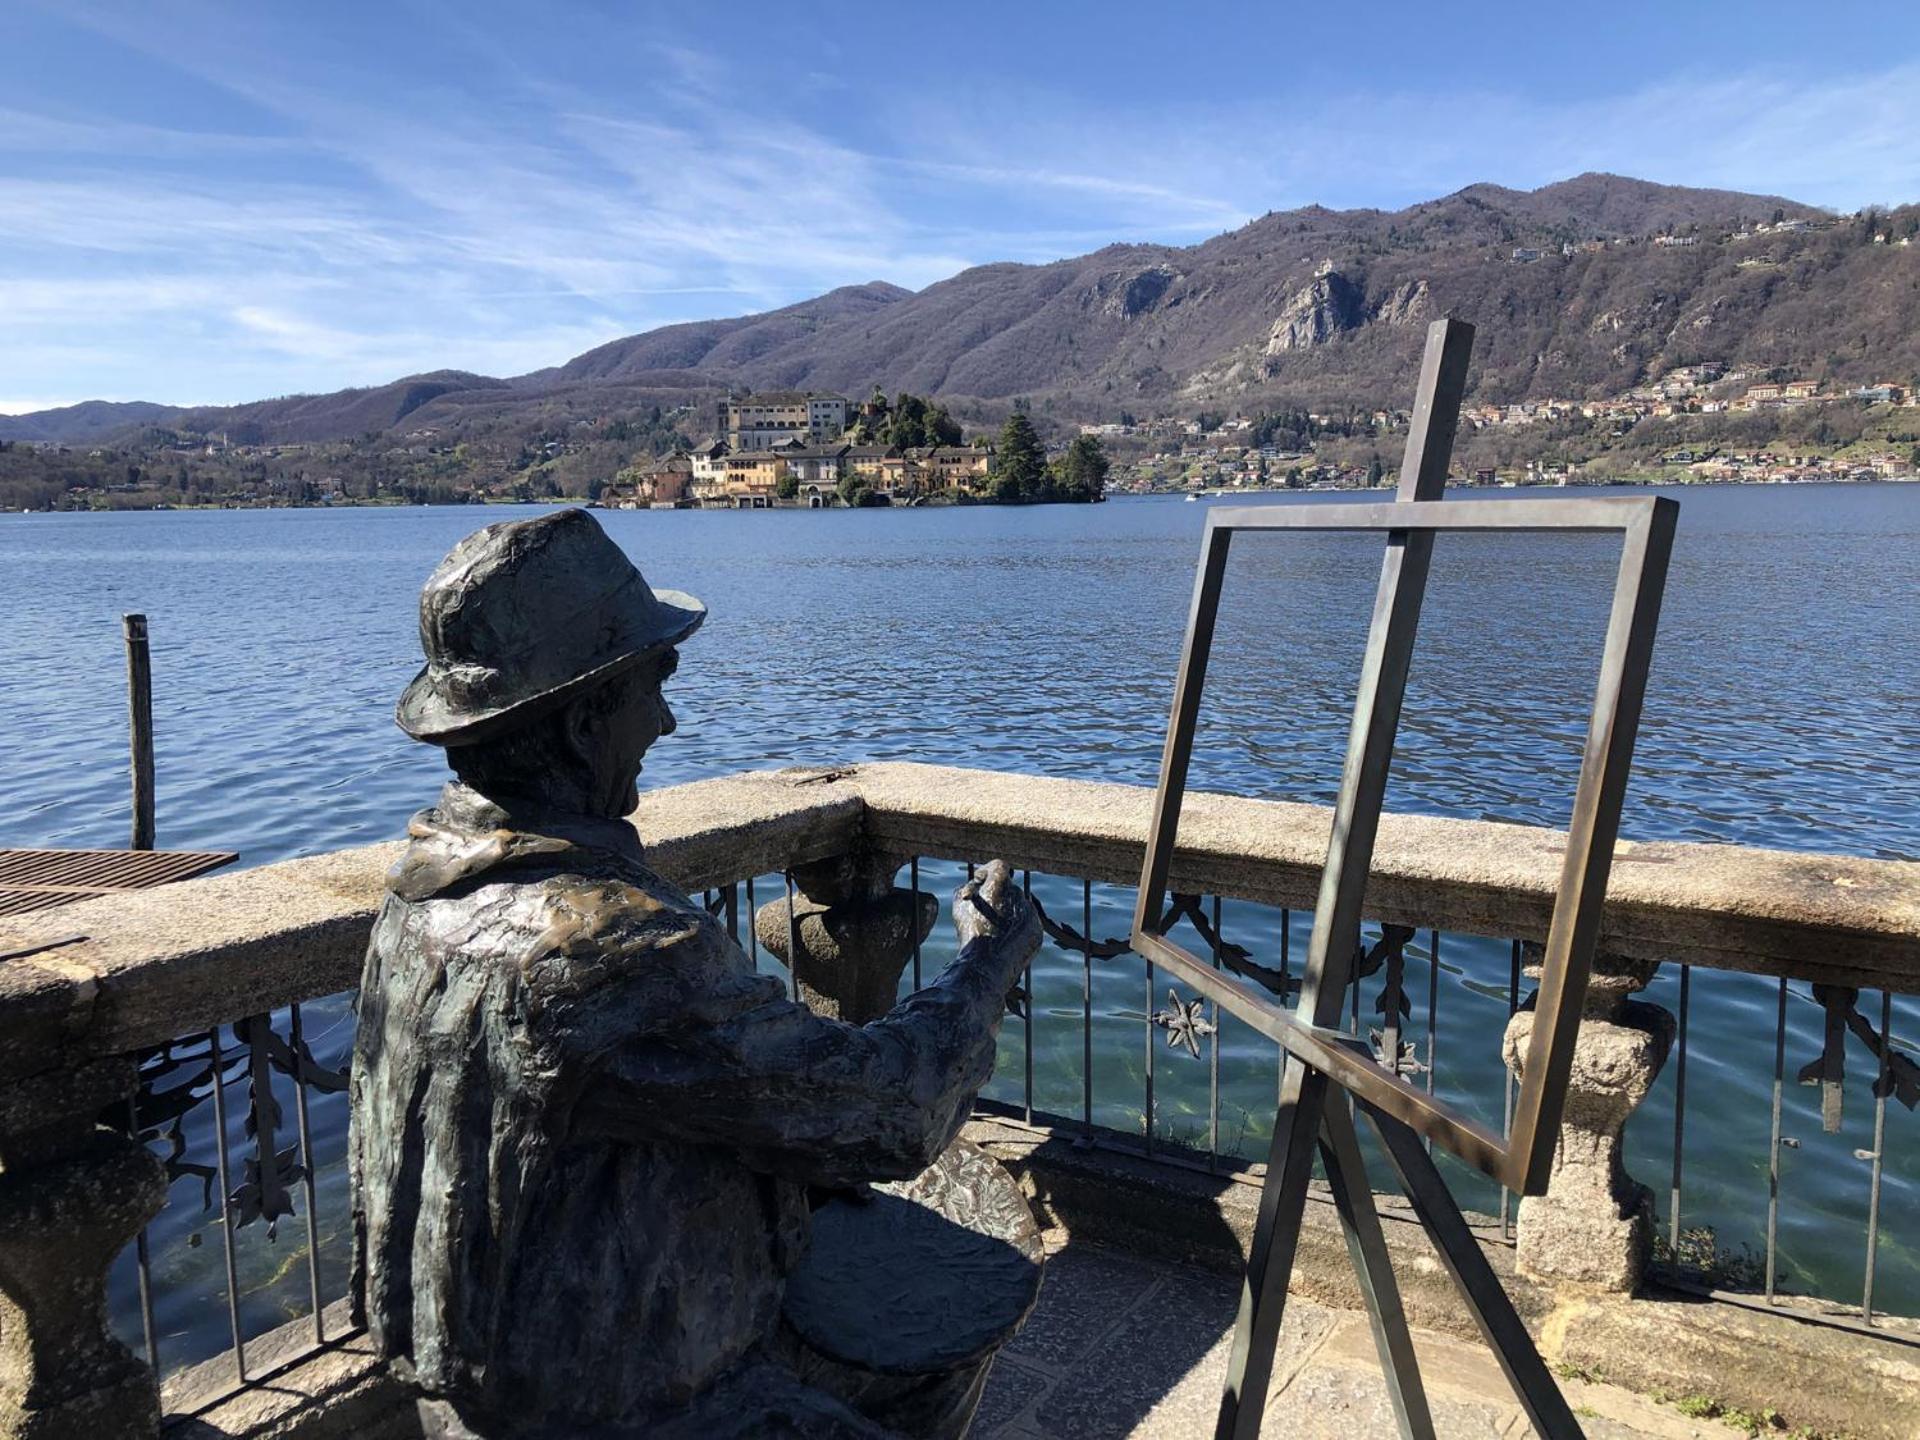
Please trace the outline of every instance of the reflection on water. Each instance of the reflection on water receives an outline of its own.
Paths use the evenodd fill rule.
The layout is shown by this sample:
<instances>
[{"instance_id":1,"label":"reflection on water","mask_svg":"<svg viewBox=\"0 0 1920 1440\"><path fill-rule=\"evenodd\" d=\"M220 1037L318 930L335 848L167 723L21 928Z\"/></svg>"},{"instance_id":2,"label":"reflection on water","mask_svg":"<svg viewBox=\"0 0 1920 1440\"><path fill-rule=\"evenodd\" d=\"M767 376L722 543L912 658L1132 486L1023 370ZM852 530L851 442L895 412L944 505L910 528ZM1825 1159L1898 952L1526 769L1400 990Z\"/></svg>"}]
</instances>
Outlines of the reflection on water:
<instances>
[{"instance_id":1,"label":"reflection on water","mask_svg":"<svg viewBox=\"0 0 1920 1440\"><path fill-rule=\"evenodd\" d=\"M391 704L419 662L413 612L420 582L457 537L512 512L421 509L0 517L0 845L121 846L128 830L119 614L145 610L153 628L160 844L237 850L249 864L392 837L440 783L438 757L391 726ZM660 785L764 765L904 758L1144 784L1153 782L1205 506L1129 499L1098 507L789 513L605 512L600 518L655 582L699 594L713 610L672 688L682 728L650 757L644 783ZM1920 751L1914 601L1920 590L1920 485L1687 490L1624 833L1908 858L1920 855ZM1442 536L1389 795L1392 808L1554 825L1566 823L1618 546L1602 537ZM1334 795L1379 552L1368 537L1261 535L1237 539L1191 778L1197 787L1324 802ZM1701 972L1693 978L1684 1214L1735 1247L1764 1227L1776 992L1769 981ZM1846 1132L1820 1134L1816 1094L1787 1077L1782 1226L1783 1272L1802 1286L1856 1294L1873 1110L1864 1085L1849 1088ZM1437 1085L1498 1122L1508 959L1503 943L1442 936ZM217 1349L225 1329L218 1224L201 1216L199 1181L181 1181L155 1238L158 1318L171 1362ZM1093 984L1096 1120L1137 1131L1147 1055L1141 1016L1166 1002L1130 959L1097 964ZM1079 1115L1082 966L1049 946L1037 968L1034 1073L1041 1108ZM1920 1311L1919 1156L1914 1116L1891 1110L1877 1295L1887 1307ZM1221 1034L1222 1148L1257 1153L1271 1117L1273 1051L1229 1019ZM269 1242L258 1224L240 1233L239 1256L248 1327L305 1304L304 1215ZM1164 1048L1154 1057L1156 1110L1164 1135L1206 1143L1209 1066ZM1666 1201L1672 1138L1670 1074L1631 1128L1633 1170ZM345 1289L344 1169L334 1162L320 1173L324 1286ZM339 1063L350 1045L351 1013L337 1001L309 1008L307 1034L322 1063ZM1279 914L1228 901L1227 935L1277 964ZM1800 987L1790 1003L1789 1073L1818 1050L1819 1013ZM1025 1060L1023 1027L1009 1021L995 1094L1017 1095ZM313 1107L319 1153L342 1155L343 1106ZM1098 934L1125 934L1129 896L1096 890ZM1078 924L1079 885L1035 877L1043 901ZM1420 1043L1429 936L1407 952ZM1903 1001L1894 1032L1911 1043L1920 1019ZM1663 973L1648 996L1673 1008L1675 977Z\"/></svg>"}]
</instances>

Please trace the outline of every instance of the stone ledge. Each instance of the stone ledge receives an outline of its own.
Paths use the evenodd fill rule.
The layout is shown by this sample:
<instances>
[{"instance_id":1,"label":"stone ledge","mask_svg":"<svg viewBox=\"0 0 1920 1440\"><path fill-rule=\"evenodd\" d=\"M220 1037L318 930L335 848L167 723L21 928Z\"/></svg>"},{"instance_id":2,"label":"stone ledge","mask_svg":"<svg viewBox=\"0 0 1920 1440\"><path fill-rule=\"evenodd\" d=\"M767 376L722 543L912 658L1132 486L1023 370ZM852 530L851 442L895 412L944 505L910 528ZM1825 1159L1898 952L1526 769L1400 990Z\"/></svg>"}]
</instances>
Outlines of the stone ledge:
<instances>
[{"instance_id":1,"label":"stone ledge","mask_svg":"<svg viewBox=\"0 0 1920 1440\"><path fill-rule=\"evenodd\" d=\"M1793 1423L1864 1440L1909 1440L1920 1431L1920 1324L1890 1320L1881 1334L1818 1322L1819 1306L1762 1311L1730 1302L1657 1290L1633 1299L1541 1285L1514 1274L1511 1249L1493 1241L1492 1225L1482 1220L1483 1248L1548 1361L1650 1395L1702 1395L1756 1412L1772 1407ZM1019 1176L1043 1221L1080 1237L1154 1256L1235 1273L1242 1267L1260 1196L1257 1181L1206 1174L1076 1144L1070 1136L997 1119L976 1118L963 1132ZM1397 1197L1378 1196L1383 1225L1412 1325L1477 1342L1479 1337L1418 1224ZM1322 1304L1352 1311L1361 1303L1331 1199L1317 1186L1310 1197L1289 1292Z\"/></svg>"},{"instance_id":2,"label":"stone ledge","mask_svg":"<svg viewBox=\"0 0 1920 1440\"><path fill-rule=\"evenodd\" d=\"M84 942L0 962L0 1079L47 1072L352 986L396 844L346 850L89 901L0 922L0 952L81 934ZM632 817L663 873L694 891L859 847L958 859L1004 856L1014 865L1128 885L1137 880L1151 799L1148 788L898 762L847 767L754 772L650 792ZM1920 864L1718 846L1621 842L1601 943L1620 954L1847 984L1920 990ZM1539 938L1547 922L1565 840L1558 831L1391 814L1383 820L1367 908L1369 917L1498 937ZM1188 798L1173 883L1189 889L1302 907L1312 904L1330 815L1323 807L1196 793Z\"/></svg>"},{"instance_id":3,"label":"stone ledge","mask_svg":"<svg viewBox=\"0 0 1920 1440\"><path fill-rule=\"evenodd\" d=\"M1609 887L1601 945L1619 954L1849 984L1920 990L1920 863L1714 845L1621 840ZM1001 856L1013 864L1131 886L1141 873L1153 791L1145 787L906 763L862 765L852 778L867 807L866 833L885 850L965 860ZM1564 856L1564 832L1509 824L1390 814L1382 818L1365 908L1367 918L1504 938L1543 939ZM1332 814L1326 807L1195 792L1185 801L1171 881L1177 888L1310 909L1316 896Z\"/></svg>"},{"instance_id":4,"label":"stone ledge","mask_svg":"<svg viewBox=\"0 0 1920 1440\"><path fill-rule=\"evenodd\" d=\"M119 1053L295 1002L350 989L359 979L369 929L401 845L392 843L345 850L100 898L0 921L0 952L81 934L86 940L0 963L0 1078L79 1063L90 1055ZM838 853L855 843L862 808L857 793L815 771L753 773L660 790L649 795L633 817L662 872L692 891Z\"/></svg>"},{"instance_id":5,"label":"stone ledge","mask_svg":"<svg viewBox=\"0 0 1920 1440\"><path fill-rule=\"evenodd\" d=\"M363 1332L314 1348L310 1320L301 1318L253 1340L248 1345L249 1372L259 1379L236 1391L231 1358L223 1354L170 1376L164 1388L164 1440L417 1440L422 1434L416 1411L402 1387L388 1375ZM350 1326L345 1302L337 1302L325 1311L329 1334L344 1334Z\"/></svg>"}]
</instances>

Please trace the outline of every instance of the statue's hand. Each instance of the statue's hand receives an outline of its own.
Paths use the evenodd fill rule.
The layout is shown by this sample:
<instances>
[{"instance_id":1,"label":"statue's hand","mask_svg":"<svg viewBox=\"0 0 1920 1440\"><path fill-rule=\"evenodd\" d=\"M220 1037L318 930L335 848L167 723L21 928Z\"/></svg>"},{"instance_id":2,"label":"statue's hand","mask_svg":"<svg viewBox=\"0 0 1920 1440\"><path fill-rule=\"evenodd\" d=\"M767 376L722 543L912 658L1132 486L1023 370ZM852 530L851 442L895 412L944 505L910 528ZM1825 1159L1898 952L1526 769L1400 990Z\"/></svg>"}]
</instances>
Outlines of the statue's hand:
<instances>
[{"instance_id":1,"label":"statue's hand","mask_svg":"<svg viewBox=\"0 0 1920 1440\"><path fill-rule=\"evenodd\" d=\"M1044 936L1032 903L1014 882L1009 865L998 859L984 867L956 893L953 905L954 924L961 949L982 941L993 957L993 966L1010 986L1039 947Z\"/></svg>"}]
</instances>

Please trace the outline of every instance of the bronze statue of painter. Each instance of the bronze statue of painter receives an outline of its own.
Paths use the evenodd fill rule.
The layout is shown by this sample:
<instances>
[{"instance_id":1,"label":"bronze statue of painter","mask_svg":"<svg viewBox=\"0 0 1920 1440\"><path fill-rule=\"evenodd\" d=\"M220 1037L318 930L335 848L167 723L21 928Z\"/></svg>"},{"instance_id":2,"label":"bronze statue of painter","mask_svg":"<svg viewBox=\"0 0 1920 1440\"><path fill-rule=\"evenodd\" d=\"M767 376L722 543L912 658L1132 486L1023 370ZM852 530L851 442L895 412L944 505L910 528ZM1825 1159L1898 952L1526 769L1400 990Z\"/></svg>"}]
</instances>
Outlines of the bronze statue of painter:
<instances>
[{"instance_id":1,"label":"bronze statue of painter","mask_svg":"<svg viewBox=\"0 0 1920 1440\"><path fill-rule=\"evenodd\" d=\"M809 1188L912 1177L948 1147L991 1069L1004 996L1039 943L1037 923L1001 864L990 867L956 911L961 951L941 978L865 1028L816 1017L755 969L717 920L653 870L630 821L643 753L676 725L662 688L706 611L691 597L653 589L587 513L572 509L478 531L448 554L421 596L421 635L428 662L400 699L396 719L411 737L443 747L456 778L411 825L365 960L353 1072L351 1170L360 1290L374 1341L421 1394L430 1433L497 1437L661 1434L867 1436L896 1433L889 1418L803 1379L776 1342L786 1277L809 1243Z\"/></svg>"}]
</instances>

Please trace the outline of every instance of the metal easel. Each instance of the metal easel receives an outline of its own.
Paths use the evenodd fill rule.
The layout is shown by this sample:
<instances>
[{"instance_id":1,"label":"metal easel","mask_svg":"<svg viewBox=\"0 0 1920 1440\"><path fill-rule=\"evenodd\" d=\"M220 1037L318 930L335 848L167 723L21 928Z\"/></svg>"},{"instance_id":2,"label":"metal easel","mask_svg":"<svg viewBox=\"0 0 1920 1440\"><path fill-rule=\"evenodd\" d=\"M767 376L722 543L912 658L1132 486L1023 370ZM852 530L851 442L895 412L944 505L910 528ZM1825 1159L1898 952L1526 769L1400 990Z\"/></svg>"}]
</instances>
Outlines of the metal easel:
<instances>
[{"instance_id":1,"label":"metal easel","mask_svg":"<svg viewBox=\"0 0 1920 1440\"><path fill-rule=\"evenodd\" d=\"M1435 1434L1404 1312L1359 1147L1354 1115L1373 1125L1411 1204L1538 1433L1548 1440L1578 1440L1580 1428L1422 1142L1423 1137L1520 1194L1542 1193L1554 1153L1647 676L1678 507L1671 499L1442 500L1474 333L1471 325L1449 318L1430 327L1396 500L1389 504L1215 509L1207 520L1131 936L1133 948L1281 1045L1293 1058L1280 1097L1216 1435L1224 1440L1258 1436L1315 1154L1320 1154L1363 1294L1402 1437L1419 1440ZM1436 533L1462 531L1617 532L1622 553L1563 868L1545 949L1535 1025L1510 1132L1502 1137L1376 1062L1364 1042L1338 1029L1359 938L1363 900ZM1199 708L1231 538L1240 531L1384 532L1386 547L1298 1006L1292 1010L1180 948L1160 928Z\"/></svg>"}]
</instances>

